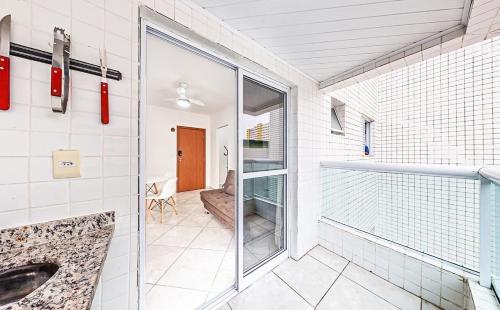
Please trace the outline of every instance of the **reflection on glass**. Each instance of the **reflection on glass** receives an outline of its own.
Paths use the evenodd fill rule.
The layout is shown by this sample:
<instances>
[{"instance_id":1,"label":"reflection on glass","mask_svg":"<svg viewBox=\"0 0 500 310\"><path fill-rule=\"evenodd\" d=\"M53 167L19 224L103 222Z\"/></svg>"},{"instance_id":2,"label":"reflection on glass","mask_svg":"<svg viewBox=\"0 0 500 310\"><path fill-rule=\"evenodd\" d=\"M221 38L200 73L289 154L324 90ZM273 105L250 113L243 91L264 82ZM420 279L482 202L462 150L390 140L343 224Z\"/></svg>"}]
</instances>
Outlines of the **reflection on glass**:
<instances>
[{"instance_id":1,"label":"reflection on glass","mask_svg":"<svg viewBox=\"0 0 500 310\"><path fill-rule=\"evenodd\" d=\"M243 117L242 122L245 132L243 144L244 168L244 172L264 171L284 168L284 131L285 111L284 107L285 99L285 93L268 87L245 77L244 81L243 104Z\"/></svg>"},{"instance_id":2,"label":"reflection on glass","mask_svg":"<svg viewBox=\"0 0 500 310\"><path fill-rule=\"evenodd\" d=\"M244 271L248 270L274 254L284 249L284 179L285 175L272 176L244 179L243 186L244 214L243 263Z\"/></svg>"}]
</instances>

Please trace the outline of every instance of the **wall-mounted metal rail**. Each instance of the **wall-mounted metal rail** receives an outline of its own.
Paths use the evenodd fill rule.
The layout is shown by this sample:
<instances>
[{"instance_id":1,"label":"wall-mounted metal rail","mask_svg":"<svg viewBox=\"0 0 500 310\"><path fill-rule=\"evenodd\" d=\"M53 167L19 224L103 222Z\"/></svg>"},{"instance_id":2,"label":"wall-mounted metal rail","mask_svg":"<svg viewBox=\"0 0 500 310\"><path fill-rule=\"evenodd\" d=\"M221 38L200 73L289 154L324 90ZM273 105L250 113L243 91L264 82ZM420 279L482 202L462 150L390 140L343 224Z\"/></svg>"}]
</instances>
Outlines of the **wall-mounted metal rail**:
<instances>
[{"instance_id":1,"label":"wall-mounted metal rail","mask_svg":"<svg viewBox=\"0 0 500 310\"><path fill-rule=\"evenodd\" d=\"M382 163L367 161L323 161L320 166L325 167L339 169L356 170L386 173L401 173L432 176L451 177L473 179L478 179L480 167L470 166L456 166L412 164L398 164Z\"/></svg>"},{"instance_id":2,"label":"wall-mounted metal rail","mask_svg":"<svg viewBox=\"0 0 500 310\"><path fill-rule=\"evenodd\" d=\"M52 61L52 53L29 47L14 43L10 42L10 55L43 63L51 65ZM74 59L70 59L70 63L69 65L70 69L81 72L94 75L101 77L102 72L100 66ZM118 80L118 81L122 79L122 75L120 71L108 69L106 74L108 79Z\"/></svg>"}]
</instances>

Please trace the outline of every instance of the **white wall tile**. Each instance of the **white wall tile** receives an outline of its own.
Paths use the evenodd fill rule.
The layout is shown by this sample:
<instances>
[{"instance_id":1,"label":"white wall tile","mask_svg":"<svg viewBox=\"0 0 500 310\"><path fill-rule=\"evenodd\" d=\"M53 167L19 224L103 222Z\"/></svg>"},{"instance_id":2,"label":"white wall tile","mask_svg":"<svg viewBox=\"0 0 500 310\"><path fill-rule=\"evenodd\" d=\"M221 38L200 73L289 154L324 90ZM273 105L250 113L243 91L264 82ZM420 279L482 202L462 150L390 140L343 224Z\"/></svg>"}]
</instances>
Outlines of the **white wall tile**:
<instances>
[{"instance_id":1,"label":"white wall tile","mask_svg":"<svg viewBox=\"0 0 500 310\"><path fill-rule=\"evenodd\" d=\"M104 137L103 146L103 152L105 156L127 156L129 152L130 143L129 138L123 137L118 137L106 136Z\"/></svg>"},{"instance_id":2,"label":"white wall tile","mask_svg":"<svg viewBox=\"0 0 500 310\"><path fill-rule=\"evenodd\" d=\"M100 156L102 153L102 137L97 135L81 135L73 134L70 138L71 142L70 144L72 149L80 150L81 156Z\"/></svg>"},{"instance_id":3,"label":"white wall tile","mask_svg":"<svg viewBox=\"0 0 500 310\"><path fill-rule=\"evenodd\" d=\"M54 113L51 108L31 107L31 130L35 132L54 132L61 133L69 131L70 119L70 113L66 114Z\"/></svg>"},{"instance_id":4,"label":"white wall tile","mask_svg":"<svg viewBox=\"0 0 500 310\"><path fill-rule=\"evenodd\" d=\"M75 134L98 135L101 133L102 127L101 123L100 114L79 112L73 112L71 118L72 122L71 123L71 133Z\"/></svg>"},{"instance_id":5,"label":"white wall tile","mask_svg":"<svg viewBox=\"0 0 500 310\"><path fill-rule=\"evenodd\" d=\"M101 179L81 179L77 180L70 180L71 194L71 202L78 202L90 200L97 200L102 198L103 192L102 193L103 188Z\"/></svg>"},{"instance_id":6,"label":"white wall tile","mask_svg":"<svg viewBox=\"0 0 500 310\"><path fill-rule=\"evenodd\" d=\"M24 158L0 157L0 184L26 183L28 180L28 159Z\"/></svg>"},{"instance_id":7,"label":"white wall tile","mask_svg":"<svg viewBox=\"0 0 500 310\"><path fill-rule=\"evenodd\" d=\"M11 104L10 109L6 111L2 111L0 114L0 129L5 130L3 129L12 130L29 130L29 106L27 105L15 104Z\"/></svg>"},{"instance_id":8,"label":"white wall tile","mask_svg":"<svg viewBox=\"0 0 500 310\"><path fill-rule=\"evenodd\" d=\"M44 133L32 132L30 138L30 150L31 156L52 156L52 151L60 149L67 149L69 145L68 142L68 135L64 133L59 134L57 133Z\"/></svg>"},{"instance_id":9,"label":"white wall tile","mask_svg":"<svg viewBox=\"0 0 500 310\"><path fill-rule=\"evenodd\" d=\"M12 131L0 130L0 141L2 141L2 147L0 147L0 156L29 156L29 133L26 131Z\"/></svg>"},{"instance_id":10,"label":"white wall tile","mask_svg":"<svg viewBox=\"0 0 500 310\"><path fill-rule=\"evenodd\" d=\"M0 226L3 228L7 228L19 226L18 222L19 223L26 223L30 221L29 216L29 210L27 207L26 209L18 210L7 212L2 212L2 214L0 217Z\"/></svg>"},{"instance_id":11,"label":"white wall tile","mask_svg":"<svg viewBox=\"0 0 500 310\"><path fill-rule=\"evenodd\" d=\"M132 9L130 1L112 0L106 0L105 5L106 10L110 12L112 12L121 16L129 20L131 19L131 13Z\"/></svg>"},{"instance_id":12,"label":"white wall tile","mask_svg":"<svg viewBox=\"0 0 500 310\"><path fill-rule=\"evenodd\" d=\"M105 177L116 176L125 176L130 175L130 158L128 157L104 157L104 175Z\"/></svg>"},{"instance_id":13,"label":"white wall tile","mask_svg":"<svg viewBox=\"0 0 500 310\"><path fill-rule=\"evenodd\" d=\"M122 196L128 195L130 192L130 181L129 177L114 177L110 178L105 178L104 181L104 197L107 198Z\"/></svg>"},{"instance_id":14,"label":"white wall tile","mask_svg":"<svg viewBox=\"0 0 500 310\"><path fill-rule=\"evenodd\" d=\"M43 1L37 0L42 5L37 5L33 4L33 10L38 14L33 14L32 19L32 27L39 29L43 29L48 32L52 33L54 27L56 26L64 29L70 33L71 31L71 20L69 16L69 9L70 1L59 1L53 0ZM64 12L62 15L63 10L58 10L59 7L64 8ZM58 4L62 4L61 6L55 5L56 1Z\"/></svg>"},{"instance_id":15,"label":"white wall tile","mask_svg":"<svg viewBox=\"0 0 500 310\"><path fill-rule=\"evenodd\" d=\"M52 220L59 218L65 218L69 217L69 209L68 205L54 205L56 206L51 206L36 208L31 209L31 222L44 222Z\"/></svg>"},{"instance_id":16,"label":"white wall tile","mask_svg":"<svg viewBox=\"0 0 500 310\"><path fill-rule=\"evenodd\" d=\"M63 204L67 204L69 200L69 187L67 181L56 181L52 182L43 182L37 183L33 182L30 187L31 207L39 207L53 205Z\"/></svg>"},{"instance_id":17,"label":"white wall tile","mask_svg":"<svg viewBox=\"0 0 500 310\"><path fill-rule=\"evenodd\" d=\"M49 181L53 180L53 165L51 157L30 157L30 181L33 182Z\"/></svg>"},{"instance_id":18,"label":"white wall tile","mask_svg":"<svg viewBox=\"0 0 500 310\"><path fill-rule=\"evenodd\" d=\"M81 158L81 177L84 178L100 178L102 175L102 159L99 157L85 157Z\"/></svg>"},{"instance_id":19,"label":"white wall tile","mask_svg":"<svg viewBox=\"0 0 500 310\"><path fill-rule=\"evenodd\" d=\"M104 11L103 7L95 4L89 1L81 0L72 0L71 4L72 8L72 17L95 27L99 28L104 29ZM75 30L73 27L73 33Z\"/></svg>"},{"instance_id":20,"label":"white wall tile","mask_svg":"<svg viewBox=\"0 0 500 310\"><path fill-rule=\"evenodd\" d=\"M73 216L77 216L96 213L103 211L102 205L102 201L100 200L89 200L91 201L77 202L72 202L70 206L70 215Z\"/></svg>"},{"instance_id":21,"label":"white wall tile","mask_svg":"<svg viewBox=\"0 0 500 310\"><path fill-rule=\"evenodd\" d=\"M10 92L11 100L11 104L15 103L20 104L29 105L31 100L31 93L30 80L22 78L12 77L11 80L11 94Z\"/></svg>"},{"instance_id":22,"label":"white wall tile","mask_svg":"<svg viewBox=\"0 0 500 310\"><path fill-rule=\"evenodd\" d=\"M28 184L26 183L24 184L0 185L0 212L11 211L15 210L26 209L29 207L28 192Z\"/></svg>"}]
</instances>

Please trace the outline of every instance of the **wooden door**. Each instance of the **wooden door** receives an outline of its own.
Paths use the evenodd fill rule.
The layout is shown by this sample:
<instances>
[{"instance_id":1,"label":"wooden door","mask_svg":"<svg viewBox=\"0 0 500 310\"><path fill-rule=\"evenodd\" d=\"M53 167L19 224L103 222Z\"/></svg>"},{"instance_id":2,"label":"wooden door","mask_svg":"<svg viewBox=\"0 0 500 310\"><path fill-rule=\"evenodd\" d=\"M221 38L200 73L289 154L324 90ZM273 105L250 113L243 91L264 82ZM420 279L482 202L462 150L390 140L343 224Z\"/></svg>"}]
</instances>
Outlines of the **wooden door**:
<instances>
[{"instance_id":1,"label":"wooden door","mask_svg":"<svg viewBox=\"0 0 500 310\"><path fill-rule=\"evenodd\" d=\"M205 187L205 169L206 165L205 160L205 152L206 148L205 135L205 129L179 126L177 126L177 191L180 192L206 188Z\"/></svg>"}]
</instances>

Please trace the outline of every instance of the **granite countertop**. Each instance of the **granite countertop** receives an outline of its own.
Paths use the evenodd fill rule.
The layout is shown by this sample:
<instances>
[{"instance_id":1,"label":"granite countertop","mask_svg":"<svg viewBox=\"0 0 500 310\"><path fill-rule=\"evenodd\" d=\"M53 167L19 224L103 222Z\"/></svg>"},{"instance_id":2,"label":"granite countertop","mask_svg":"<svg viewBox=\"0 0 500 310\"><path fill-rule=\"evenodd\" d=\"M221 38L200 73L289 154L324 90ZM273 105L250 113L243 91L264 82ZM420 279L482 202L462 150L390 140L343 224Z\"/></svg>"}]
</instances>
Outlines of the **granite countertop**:
<instances>
[{"instance_id":1,"label":"granite countertop","mask_svg":"<svg viewBox=\"0 0 500 310\"><path fill-rule=\"evenodd\" d=\"M0 273L14 267L38 263L54 263L59 265L59 270L47 282L25 297L17 302L1 306L0 310L29 309L90 309L98 281L108 250L114 228L114 211L97 214L8 229L0 230Z\"/></svg>"}]
</instances>

